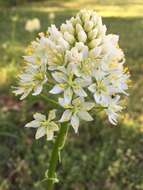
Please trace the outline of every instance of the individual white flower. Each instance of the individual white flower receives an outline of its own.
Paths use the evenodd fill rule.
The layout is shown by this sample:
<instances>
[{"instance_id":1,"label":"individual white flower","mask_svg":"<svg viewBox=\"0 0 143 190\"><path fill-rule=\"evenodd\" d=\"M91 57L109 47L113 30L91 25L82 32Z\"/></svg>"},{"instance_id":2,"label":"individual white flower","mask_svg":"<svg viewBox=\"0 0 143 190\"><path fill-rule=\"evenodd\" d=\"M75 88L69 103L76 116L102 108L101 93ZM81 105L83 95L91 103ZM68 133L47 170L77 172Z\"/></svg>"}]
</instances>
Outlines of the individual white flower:
<instances>
[{"instance_id":1,"label":"individual white flower","mask_svg":"<svg viewBox=\"0 0 143 190\"><path fill-rule=\"evenodd\" d=\"M93 83L88 87L89 91L91 91L93 94L95 100L97 104L102 104L102 102L108 102L108 99L110 95L109 93L108 82L107 80L98 80L94 83Z\"/></svg>"},{"instance_id":2,"label":"individual white flower","mask_svg":"<svg viewBox=\"0 0 143 190\"><path fill-rule=\"evenodd\" d=\"M46 119L46 116L40 113L37 113L33 115L34 119L34 120L26 124L25 127L30 128L28 127L37 128L37 132L36 133L35 138L38 139L46 135L47 140L52 140L54 137L54 132L59 130L59 128L57 124L54 120L56 116L55 111L56 113L56 110L53 110L49 111L48 119Z\"/></svg>"},{"instance_id":3,"label":"individual white flower","mask_svg":"<svg viewBox=\"0 0 143 190\"><path fill-rule=\"evenodd\" d=\"M109 88L110 94L121 93L128 95L126 91L128 88L128 83L129 75L127 74L125 74L121 72L118 73L116 72L114 73L113 73L107 76L107 80L109 81L108 84L110 81L110 85Z\"/></svg>"},{"instance_id":4,"label":"individual white flower","mask_svg":"<svg viewBox=\"0 0 143 190\"><path fill-rule=\"evenodd\" d=\"M80 120L88 121L92 121L93 120L92 116L87 112L89 111L93 108L95 104L92 102L85 102L83 98L77 98L73 100L72 101L71 103L67 104L67 102L63 99L61 98L60 97L59 102L66 110L64 111L62 116L60 120L58 121L62 122L66 122L70 121L71 124L75 131L76 134L78 131Z\"/></svg>"},{"instance_id":5,"label":"individual white flower","mask_svg":"<svg viewBox=\"0 0 143 190\"><path fill-rule=\"evenodd\" d=\"M37 18L32 19L30 20L31 19L27 20L27 21L25 25L25 30L28 30L26 31L32 32L40 29L41 25L40 27L40 20Z\"/></svg>"},{"instance_id":6,"label":"individual white flower","mask_svg":"<svg viewBox=\"0 0 143 190\"><path fill-rule=\"evenodd\" d=\"M58 84L55 85L50 91L50 93L54 94L58 94L62 92L64 92L64 99L67 99L68 102L70 102L72 98L74 92L76 95L77 96L82 97L86 97L87 95L83 88L89 85L89 81L82 78L75 78L73 72L72 73L72 68L69 64L67 68L68 69L64 69L63 67L63 72L53 72L52 75L55 80Z\"/></svg>"},{"instance_id":7,"label":"individual white flower","mask_svg":"<svg viewBox=\"0 0 143 190\"><path fill-rule=\"evenodd\" d=\"M103 105L107 107L107 109L105 109L106 114L107 113L109 121L114 125L117 125L117 121L118 113L119 112L123 109L119 104L119 102L120 96L115 96L114 98L110 98L107 105L107 103L106 103Z\"/></svg>"},{"instance_id":8,"label":"individual white flower","mask_svg":"<svg viewBox=\"0 0 143 190\"><path fill-rule=\"evenodd\" d=\"M19 81L19 86L15 88L13 92L17 95L22 95L20 99L22 100L23 99L26 97L33 91L32 95L36 95L40 94L43 88L43 85L47 82L47 78L45 68L43 67L37 67L32 65L28 65L25 69L25 72L20 75L19 76L20 80Z\"/></svg>"},{"instance_id":9,"label":"individual white flower","mask_svg":"<svg viewBox=\"0 0 143 190\"><path fill-rule=\"evenodd\" d=\"M41 33L39 38L37 38L37 40L32 42L30 47L30 51L32 52L28 52L28 55L24 56L23 56L25 61L29 63L33 63L31 64L36 65L38 66L38 65L43 67L47 65L48 57L47 53L49 46L47 37L43 35L45 34Z\"/></svg>"}]
</instances>

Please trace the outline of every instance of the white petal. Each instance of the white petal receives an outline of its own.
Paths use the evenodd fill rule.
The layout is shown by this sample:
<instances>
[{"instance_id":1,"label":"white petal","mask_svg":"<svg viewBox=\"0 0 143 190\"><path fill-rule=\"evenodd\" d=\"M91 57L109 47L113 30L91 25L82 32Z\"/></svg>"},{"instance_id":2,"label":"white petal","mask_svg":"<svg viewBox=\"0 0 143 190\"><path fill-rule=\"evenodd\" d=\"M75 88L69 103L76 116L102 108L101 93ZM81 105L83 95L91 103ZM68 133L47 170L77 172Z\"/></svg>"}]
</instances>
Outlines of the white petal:
<instances>
[{"instance_id":1,"label":"white petal","mask_svg":"<svg viewBox=\"0 0 143 190\"><path fill-rule=\"evenodd\" d=\"M54 131L58 131L59 130L59 126L54 122L52 122L54 121L50 122L50 126L53 132Z\"/></svg>"},{"instance_id":2,"label":"white petal","mask_svg":"<svg viewBox=\"0 0 143 190\"><path fill-rule=\"evenodd\" d=\"M94 100L95 98L96 103L101 103L102 97L100 94L95 93L94 96Z\"/></svg>"},{"instance_id":3,"label":"white petal","mask_svg":"<svg viewBox=\"0 0 143 190\"><path fill-rule=\"evenodd\" d=\"M37 139L41 138L42 137L46 134L46 128L44 127L39 127L37 130L35 137Z\"/></svg>"},{"instance_id":4,"label":"white petal","mask_svg":"<svg viewBox=\"0 0 143 190\"><path fill-rule=\"evenodd\" d=\"M40 127L40 122L36 120L34 120L30 122L25 125L25 127L30 128L28 127L36 128Z\"/></svg>"},{"instance_id":5,"label":"white petal","mask_svg":"<svg viewBox=\"0 0 143 190\"><path fill-rule=\"evenodd\" d=\"M35 96L39 94L40 94L43 88L43 86L41 85L39 85L35 87L34 92L34 93L31 94Z\"/></svg>"},{"instance_id":6,"label":"white petal","mask_svg":"<svg viewBox=\"0 0 143 190\"><path fill-rule=\"evenodd\" d=\"M41 121L46 120L46 116L40 113L35 113L33 116L35 120L37 120Z\"/></svg>"},{"instance_id":7,"label":"white petal","mask_svg":"<svg viewBox=\"0 0 143 190\"><path fill-rule=\"evenodd\" d=\"M49 92L49 93L54 94L58 94L62 92L63 91L63 87L62 89L59 85L55 85Z\"/></svg>"},{"instance_id":8,"label":"white petal","mask_svg":"<svg viewBox=\"0 0 143 190\"><path fill-rule=\"evenodd\" d=\"M71 118L71 124L75 131L76 134L78 132L79 124L79 119L77 115L75 113Z\"/></svg>"},{"instance_id":9,"label":"white petal","mask_svg":"<svg viewBox=\"0 0 143 190\"><path fill-rule=\"evenodd\" d=\"M110 115L108 115L109 122L114 125L118 125L117 124L116 116Z\"/></svg>"},{"instance_id":10,"label":"white petal","mask_svg":"<svg viewBox=\"0 0 143 190\"><path fill-rule=\"evenodd\" d=\"M92 84L88 87L89 91L91 91L93 94L96 90L96 84Z\"/></svg>"},{"instance_id":11,"label":"white petal","mask_svg":"<svg viewBox=\"0 0 143 190\"><path fill-rule=\"evenodd\" d=\"M57 70L57 65L50 65L49 67L48 65L48 70L52 71Z\"/></svg>"},{"instance_id":12,"label":"white petal","mask_svg":"<svg viewBox=\"0 0 143 190\"><path fill-rule=\"evenodd\" d=\"M20 100L22 100L27 97L32 90L30 87L27 91L26 89L23 94L20 98Z\"/></svg>"},{"instance_id":13,"label":"white petal","mask_svg":"<svg viewBox=\"0 0 143 190\"><path fill-rule=\"evenodd\" d=\"M24 82L28 82L32 80L33 78L34 77L30 74L25 73L23 74L22 74L19 76L23 83Z\"/></svg>"},{"instance_id":14,"label":"white petal","mask_svg":"<svg viewBox=\"0 0 143 190\"><path fill-rule=\"evenodd\" d=\"M62 83L66 81L66 75L64 73L60 72L56 72L52 73L53 78L57 81L57 82Z\"/></svg>"},{"instance_id":15,"label":"white petal","mask_svg":"<svg viewBox=\"0 0 143 190\"><path fill-rule=\"evenodd\" d=\"M83 109L87 111L91 110L95 105L95 103L91 102L83 102Z\"/></svg>"},{"instance_id":16,"label":"white petal","mask_svg":"<svg viewBox=\"0 0 143 190\"><path fill-rule=\"evenodd\" d=\"M93 119L89 113L85 111L80 111L79 113L78 111L78 116L83 120L88 121L92 121Z\"/></svg>"},{"instance_id":17,"label":"white petal","mask_svg":"<svg viewBox=\"0 0 143 190\"><path fill-rule=\"evenodd\" d=\"M16 95L19 95L23 93L24 91L24 89L19 87L16 87L14 91L13 89L13 93Z\"/></svg>"},{"instance_id":18,"label":"white petal","mask_svg":"<svg viewBox=\"0 0 143 190\"><path fill-rule=\"evenodd\" d=\"M55 109L50 111L49 110L48 120L50 120L50 121L54 119L55 119L56 115L56 110Z\"/></svg>"},{"instance_id":19,"label":"white petal","mask_svg":"<svg viewBox=\"0 0 143 190\"><path fill-rule=\"evenodd\" d=\"M58 121L61 122L66 122L70 120L72 114L71 110L65 110L63 113L63 114L60 120Z\"/></svg>"},{"instance_id":20,"label":"white petal","mask_svg":"<svg viewBox=\"0 0 143 190\"><path fill-rule=\"evenodd\" d=\"M87 95L85 91L81 88L76 89L75 87L74 91L77 96L82 97L86 97Z\"/></svg>"},{"instance_id":21,"label":"white petal","mask_svg":"<svg viewBox=\"0 0 143 190\"><path fill-rule=\"evenodd\" d=\"M71 88L67 88L64 92L64 99L66 105L67 103L67 105L71 103L73 92Z\"/></svg>"},{"instance_id":22,"label":"white petal","mask_svg":"<svg viewBox=\"0 0 143 190\"><path fill-rule=\"evenodd\" d=\"M90 85L92 81L91 78L92 77L85 77L84 79L78 78L75 79L76 82L82 87L86 87Z\"/></svg>"},{"instance_id":23,"label":"white petal","mask_svg":"<svg viewBox=\"0 0 143 190\"><path fill-rule=\"evenodd\" d=\"M35 58L32 56L23 56L24 60L28 62L34 63L35 62Z\"/></svg>"},{"instance_id":24,"label":"white petal","mask_svg":"<svg viewBox=\"0 0 143 190\"><path fill-rule=\"evenodd\" d=\"M63 107L65 107L65 103L64 98L59 98L58 100L59 104Z\"/></svg>"},{"instance_id":25,"label":"white petal","mask_svg":"<svg viewBox=\"0 0 143 190\"><path fill-rule=\"evenodd\" d=\"M53 131L49 130L48 129L46 133L47 137L47 141L48 139L49 141L53 139L54 135Z\"/></svg>"}]
</instances>

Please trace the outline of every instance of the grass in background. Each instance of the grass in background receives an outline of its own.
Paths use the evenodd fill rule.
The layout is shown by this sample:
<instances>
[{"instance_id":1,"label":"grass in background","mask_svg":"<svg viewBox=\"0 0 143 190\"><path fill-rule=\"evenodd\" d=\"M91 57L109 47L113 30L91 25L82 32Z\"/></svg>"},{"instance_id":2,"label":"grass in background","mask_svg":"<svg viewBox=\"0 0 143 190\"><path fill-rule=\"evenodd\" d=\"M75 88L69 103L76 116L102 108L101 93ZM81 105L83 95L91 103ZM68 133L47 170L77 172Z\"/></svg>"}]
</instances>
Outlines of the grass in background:
<instances>
[{"instance_id":1,"label":"grass in background","mask_svg":"<svg viewBox=\"0 0 143 190\"><path fill-rule=\"evenodd\" d=\"M115 33L120 35L120 45L125 52L128 66L132 76L132 86L127 108L122 117L122 121L118 127L106 127L110 125L104 118L105 122L97 115L96 118L96 123L92 123L88 125L82 125L78 136L71 130L67 144L63 153L62 170L59 165L59 173L61 184L57 184L57 190L125 190L143 190L143 106L143 93L142 89L143 83L142 73L143 69L143 41L142 37L143 25L142 11L137 11L136 6L140 7L139 10L142 9L142 1L120 1L114 1L106 1L109 6L107 13L103 1L94 1L93 5L103 15L108 17L103 18L103 22L108 26L108 33ZM25 49L31 40L34 40L37 34L35 33L32 35L25 31L24 27L27 19L36 17L40 19L42 28L41 31L46 31L50 23L48 15L50 12L55 11L55 22L57 26L72 15L80 8L87 5L92 1L61 1L44 3L50 7L42 7L42 4L31 4L31 8L29 5L16 8L0 10L0 65L0 106L1 104L0 113L0 190L44 190L44 184L37 183L44 174L45 170L48 166L48 154L51 149L51 144L44 141L35 141L33 135L34 131L23 129L24 124L32 118L33 111L46 111L50 105L42 101L36 101L35 98L29 97L27 101L19 102L11 93L11 85L15 85L15 77L21 68L22 64L22 55L24 55ZM18 19L14 26L11 18L17 14ZM130 5L128 11L121 8L128 7ZM110 8L119 6L119 9ZM114 14L112 13L116 13L116 18L113 18ZM121 9L125 11L123 15L121 11ZM131 6L130 2L134 3ZM133 5L136 7L133 9Z\"/></svg>"}]
</instances>

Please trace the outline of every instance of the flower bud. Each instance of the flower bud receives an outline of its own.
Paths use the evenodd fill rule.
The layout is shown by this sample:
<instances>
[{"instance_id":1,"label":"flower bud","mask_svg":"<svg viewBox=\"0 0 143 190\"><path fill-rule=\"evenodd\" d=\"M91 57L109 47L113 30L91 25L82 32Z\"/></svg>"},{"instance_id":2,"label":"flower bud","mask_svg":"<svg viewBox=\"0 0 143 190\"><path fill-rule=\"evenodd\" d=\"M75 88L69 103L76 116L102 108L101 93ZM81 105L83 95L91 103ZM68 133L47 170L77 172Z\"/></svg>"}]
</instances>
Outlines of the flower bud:
<instances>
[{"instance_id":1,"label":"flower bud","mask_svg":"<svg viewBox=\"0 0 143 190\"><path fill-rule=\"evenodd\" d=\"M98 28L102 27L102 19L99 15L97 18L97 27L100 27Z\"/></svg>"},{"instance_id":2,"label":"flower bud","mask_svg":"<svg viewBox=\"0 0 143 190\"><path fill-rule=\"evenodd\" d=\"M89 12L83 10L81 13L82 20L84 21L89 20L91 15L90 14Z\"/></svg>"},{"instance_id":3,"label":"flower bud","mask_svg":"<svg viewBox=\"0 0 143 190\"><path fill-rule=\"evenodd\" d=\"M87 37L86 33L82 30L78 33L78 39L79 41L84 43L85 41L86 43Z\"/></svg>"},{"instance_id":4,"label":"flower bud","mask_svg":"<svg viewBox=\"0 0 143 190\"><path fill-rule=\"evenodd\" d=\"M93 16L92 14L91 20L94 24L94 27L97 23L98 21L98 17L100 16L98 16L94 14Z\"/></svg>"},{"instance_id":5,"label":"flower bud","mask_svg":"<svg viewBox=\"0 0 143 190\"><path fill-rule=\"evenodd\" d=\"M73 34L74 33L74 29L72 23L70 22L66 22L66 24L62 24L60 28L62 30L60 31L64 33L65 32L70 32L68 33Z\"/></svg>"},{"instance_id":6,"label":"flower bud","mask_svg":"<svg viewBox=\"0 0 143 190\"><path fill-rule=\"evenodd\" d=\"M89 45L90 48L93 48L97 46L101 43L101 38L97 38L99 39L95 39L90 42Z\"/></svg>"},{"instance_id":7,"label":"flower bud","mask_svg":"<svg viewBox=\"0 0 143 190\"><path fill-rule=\"evenodd\" d=\"M78 33L83 30L82 26L78 23L76 25L76 32Z\"/></svg>"},{"instance_id":8,"label":"flower bud","mask_svg":"<svg viewBox=\"0 0 143 190\"><path fill-rule=\"evenodd\" d=\"M96 38L98 31L96 28L94 29L90 32L88 34L88 38L91 40Z\"/></svg>"},{"instance_id":9,"label":"flower bud","mask_svg":"<svg viewBox=\"0 0 143 190\"><path fill-rule=\"evenodd\" d=\"M62 24L60 28L61 32L65 33L63 32L67 31L67 25L66 24Z\"/></svg>"},{"instance_id":10,"label":"flower bud","mask_svg":"<svg viewBox=\"0 0 143 190\"><path fill-rule=\"evenodd\" d=\"M82 23L82 22L79 16L78 15L75 19L74 17L74 23L77 24L77 23L81 25Z\"/></svg>"},{"instance_id":11,"label":"flower bud","mask_svg":"<svg viewBox=\"0 0 143 190\"><path fill-rule=\"evenodd\" d=\"M84 25L85 31L88 32L91 30L92 30L92 29L94 25L92 21L86 21Z\"/></svg>"},{"instance_id":12,"label":"flower bud","mask_svg":"<svg viewBox=\"0 0 143 190\"><path fill-rule=\"evenodd\" d=\"M74 36L67 32L64 32L64 39L70 43L71 44L73 44L75 40Z\"/></svg>"},{"instance_id":13,"label":"flower bud","mask_svg":"<svg viewBox=\"0 0 143 190\"><path fill-rule=\"evenodd\" d=\"M101 53L102 49L100 45L99 47L97 47L93 49L89 52L89 56L92 58L94 58L98 57Z\"/></svg>"},{"instance_id":14,"label":"flower bud","mask_svg":"<svg viewBox=\"0 0 143 190\"><path fill-rule=\"evenodd\" d=\"M99 32L102 37L105 36L106 32L107 29L105 25L103 25L99 30Z\"/></svg>"},{"instance_id":15,"label":"flower bud","mask_svg":"<svg viewBox=\"0 0 143 190\"><path fill-rule=\"evenodd\" d=\"M61 46L62 48L66 50L67 49L69 49L69 43L65 40L63 38L59 38L58 41L58 42Z\"/></svg>"}]
</instances>

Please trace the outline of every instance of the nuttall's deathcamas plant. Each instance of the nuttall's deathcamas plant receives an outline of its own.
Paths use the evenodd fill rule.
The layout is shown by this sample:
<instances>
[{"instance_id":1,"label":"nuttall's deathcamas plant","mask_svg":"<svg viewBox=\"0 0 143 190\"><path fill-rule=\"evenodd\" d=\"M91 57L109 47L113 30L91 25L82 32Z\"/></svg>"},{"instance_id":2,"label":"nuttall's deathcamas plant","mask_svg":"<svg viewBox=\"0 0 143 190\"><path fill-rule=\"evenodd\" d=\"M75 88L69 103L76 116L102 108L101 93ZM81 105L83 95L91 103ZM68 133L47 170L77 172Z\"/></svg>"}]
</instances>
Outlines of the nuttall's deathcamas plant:
<instances>
[{"instance_id":1,"label":"nuttall's deathcamas plant","mask_svg":"<svg viewBox=\"0 0 143 190\"><path fill-rule=\"evenodd\" d=\"M28 55L24 56L24 59L26 63L24 70L19 76L19 83L18 87L15 87L14 92L17 95L21 95L21 100L27 97L31 93L35 96L40 94L50 103L52 103L54 109L50 111L47 117L40 113L34 113L34 120L27 124L26 127L30 127L37 128L36 139L38 139L46 135L47 140L52 140L54 144L48 170L46 173L46 179L48 182L48 190L53 189L53 185L57 181L55 172L60 152L64 145L69 126L72 126L76 134L77 133L81 120L88 121L94 120L90 112L94 107L94 112L97 107L105 111L109 120L113 125L117 125L117 118L122 109L120 98L122 94L127 95L126 89L128 89L129 75L128 69L124 67L125 60L123 52L118 45L119 36L106 33L106 26L102 24L102 19L95 11L81 10L76 16L67 21L58 28L54 25L50 26L46 34L40 33L38 38L30 45ZM60 119L56 116L61 114ZM43 92L47 92L46 96Z\"/></svg>"}]
</instances>

